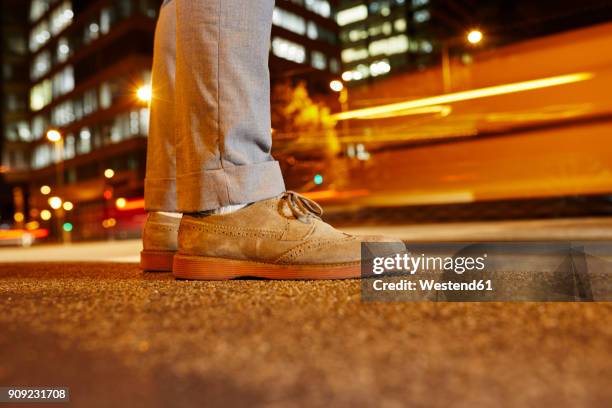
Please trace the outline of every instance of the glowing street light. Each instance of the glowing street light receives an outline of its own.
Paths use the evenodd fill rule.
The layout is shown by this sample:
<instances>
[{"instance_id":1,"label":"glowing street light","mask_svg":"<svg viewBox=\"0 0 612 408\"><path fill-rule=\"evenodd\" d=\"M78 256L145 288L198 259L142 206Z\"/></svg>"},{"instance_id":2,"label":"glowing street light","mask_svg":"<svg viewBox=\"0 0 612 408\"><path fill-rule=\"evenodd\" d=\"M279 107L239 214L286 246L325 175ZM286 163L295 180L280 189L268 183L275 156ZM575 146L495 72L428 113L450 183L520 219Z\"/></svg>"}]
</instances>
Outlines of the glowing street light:
<instances>
[{"instance_id":1,"label":"glowing street light","mask_svg":"<svg viewBox=\"0 0 612 408\"><path fill-rule=\"evenodd\" d=\"M346 71L342 73L342 80L347 82L353 80L353 72L351 71Z\"/></svg>"},{"instance_id":2,"label":"glowing street light","mask_svg":"<svg viewBox=\"0 0 612 408\"><path fill-rule=\"evenodd\" d=\"M40 187L40 190L41 194L46 195L50 194L51 190L51 189L48 185L44 185Z\"/></svg>"},{"instance_id":3,"label":"glowing street light","mask_svg":"<svg viewBox=\"0 0 612 408\"><path fill-rule=\"evenodd\" d=\"M113 177L114 177L115 173L113 169L108 168L108 169L105 170L104 173L105 178L110 179Z\"/></svg>"},{"instance_id":4,"label":"glowing street light","mask_svg":"<svg viewBox=\"0 0 612 408\"><path fill-rule=\"evenodd\" d=\"M14 213L14 220L15 222L20 223L24 221L24 214L21 212L18 212Z\"/></svg>"},{"instance_id":5,"label":"glowing street light","mask_svg":"<svg viewBox=\"0 0 612 408\"><path fill-rule=\"evenodd\" d=\"M472 44L477 44L481 42L483 38L483 33L479 30L475 29L470 31L467 35L467 41Z\"/></svg>"},{"instance_id":6,"label":"glowing street light","mask_svg":"<svg viewBox=\"0 0 612 408\"><path fill-rule=\"evenodd\" d=\"M115 203L117 208L121 209L126 207L127 203L126 199L124 198L117 198L117 199Z\"/></svg>"},{"instance_id":7,"label":"glowing street light","mask_svg":"<svg viewBox=\"0 0 612 408\"><path fill-rule=\"evenodd\" d=\"M48 221L50 218L51 220L52 215L50 211L45 209L40 212L40 216L43 221Z\"/></svg>"},{"instance_id":8,"label":"glowing street light","mask_svg":"<svg viewBox=\"0 0 612 408\"><path fill-rule=\"evenodd\" d=\"M47 131L46 136L47 140L54 143L58 142L62 139L62 135L61 134L58 130L54 129L51 129Z\"/></svg>"},{"instance_id":9,"label":"glowing street light","mask_svg":"<svg viewBox=\"0 0 612 408\"><path fill-rule=\"evenodd\" d=\"M152 98L152 89L150 85L145 85L141 86L137 89L136 94L137 98L142 102L150 102Z\"/></svg>"},{"instance_id":10,"label":"glowing street light","mask_svg":"<svg viewBox=\"0 0 612 408\"><path fill-rule=\"evenodd\" d=\"M65 201L62 206L65 211L71 211L74 207L73 203L69 201Z\"/></svg>"},{"instance_id":11,"label":"glowing street light","mask_svg":"<svg viewBox=\"0 0 612 408\"><path fill-rule=\"evenodd\" d=\"M48 203L51 208L55 210L60 209L58 208L62 207L62 201L60 197L54 196L50 198L49 197Z\"/></svg>"},{"instance_id":12,"label":"glowing street light","mask_svg":"<svg viewBox=\"0 0 612 408\"><path fill-rule=\"evenodd\" d=\"M341 92L344 88L344 84L339 80L332 80L329 85L330 89L335 92Z\"/></svg>"}]
</instances>

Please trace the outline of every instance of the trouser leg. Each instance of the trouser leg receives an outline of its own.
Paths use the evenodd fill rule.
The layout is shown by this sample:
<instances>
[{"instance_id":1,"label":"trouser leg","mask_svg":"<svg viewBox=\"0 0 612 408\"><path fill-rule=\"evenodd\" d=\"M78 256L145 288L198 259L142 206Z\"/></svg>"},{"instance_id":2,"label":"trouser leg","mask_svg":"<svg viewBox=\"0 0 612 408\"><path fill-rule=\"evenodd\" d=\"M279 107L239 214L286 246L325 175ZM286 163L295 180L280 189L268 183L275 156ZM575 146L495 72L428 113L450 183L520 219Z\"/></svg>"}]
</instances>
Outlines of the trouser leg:
<instances>
[{"instance_id":1,"label":"trouser leg","mask_svg":"<svg viewBox=\"0 0 612 408\"><path fill-rule=\"evenodd\" d=\"M150 121L147 154L147 165L145 183L145 208L149 211L177 211L176 187L175 106L176 44L176 17L175 0L165 1L160 11L155 34L152 76L152 99L150 107Z\"/></svg>"},{"instance_id":2,"label":"trouser leg","mask_svg":"<svg viewBox=\"0 0 612 408\"><path fill-rule=\"evenodd\" d=\"M175 96L176 156L176 179L179 211L192 212L213 209L228 205L252 202L272 197L285 190L279 165L271 156L270 90L268 64L269 41L274 0L176 0L176 92Z\"/></svg>"}]
</instances>

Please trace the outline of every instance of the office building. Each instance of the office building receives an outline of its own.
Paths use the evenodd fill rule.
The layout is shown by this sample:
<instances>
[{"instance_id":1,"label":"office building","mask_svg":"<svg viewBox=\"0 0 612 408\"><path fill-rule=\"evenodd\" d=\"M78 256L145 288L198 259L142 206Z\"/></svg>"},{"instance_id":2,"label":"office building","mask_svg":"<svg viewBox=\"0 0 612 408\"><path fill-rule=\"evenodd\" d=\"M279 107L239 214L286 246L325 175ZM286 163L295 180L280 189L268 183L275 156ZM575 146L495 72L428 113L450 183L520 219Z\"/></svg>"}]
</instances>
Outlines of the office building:
<instances>
[{"instance_id":1,"label":"office building","mask_svg":"<svg viewBox=\"0 0 612 408\"><path fill-rule=\"evenodd\" d=\"M423 68L440 63L440 52L445 43L452 44L466 32L473 23L474 7L471 0L461 0L452 2L435 0L344 0L340 2L336 19L339 26L342 49L341 57L343 68L342 78L348 82L358 83L387 75L392 72L406 71Z\"/></svg>"}]
</instances>

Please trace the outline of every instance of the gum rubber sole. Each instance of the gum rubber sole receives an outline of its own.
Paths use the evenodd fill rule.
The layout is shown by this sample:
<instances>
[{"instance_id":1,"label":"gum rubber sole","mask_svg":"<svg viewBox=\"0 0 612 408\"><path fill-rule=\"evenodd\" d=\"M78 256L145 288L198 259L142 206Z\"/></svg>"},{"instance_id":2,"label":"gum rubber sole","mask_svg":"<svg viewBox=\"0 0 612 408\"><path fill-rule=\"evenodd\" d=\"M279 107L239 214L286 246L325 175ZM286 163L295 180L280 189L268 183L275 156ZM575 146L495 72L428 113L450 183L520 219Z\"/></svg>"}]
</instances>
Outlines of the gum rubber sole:
<instances>
[{"instance_id":1,"label":"gum rubber sole","mask_svg":"<svg viewBox=\"0 0 612 408\"><path fill-rule=\"evenodd\" d=\"M142 250L140 258L140 267L143 271L166 272L171 272L173 267L173 259L176 252L174 251L160 251Z\"/></svg>"},{"instance_id":2,"label":"gum rubber sole","mask_svg":"<svg viewBox=\"0 0 612 408\"><path fill-rule=\"evenodd\" d=\"M175 255L172 274L177 278L195 280L226 280L251 277L256 278L287 280L342 279L359 278L361 274L360 261L350 263L331 265L284 265L218 258L181 255Z\"/></svg>"}]
</instances>

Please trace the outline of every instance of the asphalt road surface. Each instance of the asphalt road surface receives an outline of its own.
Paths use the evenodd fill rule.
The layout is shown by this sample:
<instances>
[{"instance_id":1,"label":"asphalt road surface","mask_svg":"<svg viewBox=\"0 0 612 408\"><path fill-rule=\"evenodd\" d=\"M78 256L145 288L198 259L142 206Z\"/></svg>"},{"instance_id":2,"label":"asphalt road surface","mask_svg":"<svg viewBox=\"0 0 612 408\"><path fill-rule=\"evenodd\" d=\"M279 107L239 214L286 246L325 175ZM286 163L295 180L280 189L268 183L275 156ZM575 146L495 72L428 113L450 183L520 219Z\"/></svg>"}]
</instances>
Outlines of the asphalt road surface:
<instances>
[{"instance_id":1,"label":"asphalt road surface","mask_svg":"<svg viewBox=\"0 0 612 408\"><path fill-rule=\"evenodd\" d=\"M543 219L473 222L459 222L395 225L366 225L341 227L343 231L354 234L367 235L384 235L401 239L407 242L416 241L423 242L460 241L464 242L481 241L512 241L601 240L612 241L612 217L593 217L586 218ZM40 245L27 248L4 247L0 249L0 262L82 261L138 262L142 245L140 240L120 240L116 241L77 243L69 245Z\"/></svg>"},{"instance_id":2,"label":"asphalt road surface","mask_svg":"<svg viewBox=\"0 0 612 408\"><path fill-rule=\"evenodd\" d=\"M53 263L0 263L0 385L41 386L70 386L73 407L165 407L254 406L281 407L308 406L394 407L409 406L530 406L603 407L612 404L612 303L361 303L358 281L294 282L243 280L224 282L175 281L169 273L142 274L133 263L61 262Z\"/></svg>"}]
</instances>

